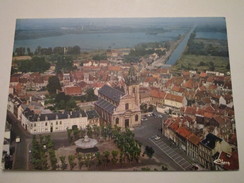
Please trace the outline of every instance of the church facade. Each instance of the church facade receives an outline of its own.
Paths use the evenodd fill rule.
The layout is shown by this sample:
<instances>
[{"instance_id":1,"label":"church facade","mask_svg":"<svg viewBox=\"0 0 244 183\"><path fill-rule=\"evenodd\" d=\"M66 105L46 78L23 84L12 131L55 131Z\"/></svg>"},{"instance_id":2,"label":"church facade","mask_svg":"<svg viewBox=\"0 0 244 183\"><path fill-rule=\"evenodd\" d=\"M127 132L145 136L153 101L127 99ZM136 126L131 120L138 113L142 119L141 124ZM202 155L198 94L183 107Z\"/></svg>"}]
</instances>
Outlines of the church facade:
<instances>
[{"instance_id":1,"label":"church facade","mask_svg":"<svg viewBox=\"0 0 244 183\"><path fill-rule=\"evenodd\" d=\"M139 96L139 84L138 79L136 75L134 67L131 67L129 71L128 75L125 79L126 84L123 90L111 87L112 86L104 85L98 92L98 100L95 104L95 109L100 116L101 123L106 124L111 124L112 128L115 125L122 128L129 128L141 125L140 97Z\"/></svg>"}]
</instances>

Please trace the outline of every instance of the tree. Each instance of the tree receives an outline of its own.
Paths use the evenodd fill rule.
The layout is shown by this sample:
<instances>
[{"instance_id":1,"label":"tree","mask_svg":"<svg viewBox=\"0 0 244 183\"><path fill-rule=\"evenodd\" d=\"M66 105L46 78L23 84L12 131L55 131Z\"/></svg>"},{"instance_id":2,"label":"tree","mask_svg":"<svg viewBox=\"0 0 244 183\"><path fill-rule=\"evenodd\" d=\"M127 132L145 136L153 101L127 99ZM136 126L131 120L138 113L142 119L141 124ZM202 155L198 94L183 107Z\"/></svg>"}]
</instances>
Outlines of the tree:
<instances>
[{"instance_id":1,"label":"tree","mask_svg":"<svg viewBox=\"0 0 244 183\"><path fill-rule=\"evenodd\" d=\"M55 152L52 148L49 152L50 162L51 162L52 170L56 170L57 166L57 159L55 153Z\"/></svg>"},{"instance_id":2,"label":"tree","mask_svg":"<svg viewBox=\"0 0 244 183\"><path fill-rule=\"evenodd\" d=\"M58 77L56 76L52 76L50 77L49 78L47 88L48 92L51 94L55 94L57 90L61 90L61 85Z\"/></svg>"},{"instance_id":3,"label":"tree","mask_svg":"<svg viewBox=\"0 0 244 183\"><path fill-rule=\"evenodd\" d=\"M67 168L66 160L65 156L63 156L59 157L59 158L61 162L61 169L64 170Z\"/></svg>"},{"instance_id":4,"label":"tree","mask_svg":"<svg viewBox=\"0 0 244 183\"><path fill-rule=\"evenodd\" d=\"M76 165L75 161L74 163L75 157L74 155L69 155L68 158L69 163L70 167L70 170L74 170L73 169Z\"/></svg>"},{"instance_id":5,"label":"tree","mask_svg":"<svg viewBox=\"0 0 244 183\"><path fill-rule=\"evenodd\" d=\"M103 154L104 160L106 163L107 165L110 161L110 152L108 151L104 151Z\"/></svg>"},{"instance_id":6,"label":"tree","mask_svg":"<svg viewBox=\"0 0 244 183\"><path fill-rule=\"evenodd\" d=\"M118 160L117 155L118 157L118 151L113 150L111 153L112 155L112 163L115 164L116 164Z\"/></svg>"},{"instance_id":7,"label":"tree","mask_svg":"<svg viewBox=\"0 0 244 183\"><path fill-rule=\"evenodd\" d=\"M209 62L209 69L210 71L214 71L215 70L215 66L213 62L211 62L213 61Z\"/></svg>"},{"instance_id":8,"label":"tree","mask_svg":"<svg viewBox=\"0 0 244 183\"><path fill-rule=\"evenodd\" d=\"M151 158L152 158L152 157L154 153L154 151L152 147L146 146L145 151L145 155L146 153L148 157Z\"/></svg>"},{"instance_id":9,"label":"tree","mask_svg":"<svg viewBox=\"0 0 244 183\"><path fill-rule=\"evenodd\" d=\"M101 156L100 152L96 152L95 155L95 156L97 160L97 166L100 166L102 163L102 154Z\"/></svg>"},{"instance_id":10,"label":"tree","mask_svg":"<svg viewBox=\"0 0 244 183\"><path fill-rule=\"evenodd\" d=\"M82 154L78 154L78 158L77 156L79 168L81 169L84 163L83 160L83 155Z\"/></svg>"}]
</instances>

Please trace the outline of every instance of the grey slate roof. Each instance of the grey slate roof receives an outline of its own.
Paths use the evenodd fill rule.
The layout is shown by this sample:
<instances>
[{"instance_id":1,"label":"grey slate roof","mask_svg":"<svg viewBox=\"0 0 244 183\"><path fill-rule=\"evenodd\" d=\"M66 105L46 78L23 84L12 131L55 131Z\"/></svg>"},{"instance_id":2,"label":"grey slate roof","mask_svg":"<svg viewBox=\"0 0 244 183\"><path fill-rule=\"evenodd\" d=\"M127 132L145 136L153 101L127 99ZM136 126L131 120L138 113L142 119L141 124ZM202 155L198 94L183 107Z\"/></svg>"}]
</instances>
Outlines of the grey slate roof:
<instances>
[{"instance_id":1,"label":"grey slate roof","mask_svg":"<svg viewBox=\"0 0 244 183\"><path fill-rule=\"evenodd\" d=\"M89 110L91 111L86 111L86 112L88 119L98 118L99 117L98 113L94 110Z\"/></svg>"},{"instance_id":2,"label":"grey slate roof","mask_svg":"<svg viewBox=\"0 0 244 183\"><path fill-rule=\"evenodd\" d=\"M120 101L120 97L126 95L123 92L111 87L107 85L104 85L101 89L100 88L98 92L101 96L102 95L112 100L113 101L118 102Z\"/></svg>"},{"instance_id":3,"label":"grey slate roof","mask_svg":"<svg viewBox=\"0 0 244 183\"><path fill-rule=\"evenodd\" d=\"M201 143L207 147L211 149L214 149L217 141L220 141L221 143L222 139L216 136L211 133L209 133L206 137Z\"/></svg>"},{"instance_id":4,"label":"grey slate roof","mask_svg":"<svg viewBox=\"0 0 244 183\"><path fill-rule=\"evenodd\" d=\"M23 113L28 120L32 122L39 121L55 120L71 118L85 117L87 116L85 112L83 111L74 111L70 112L66 111L63 113L57 113L41 114L39 115L34 113L34 111L33 111L28 108L26 108L23 112Z\"/></svg>"},{"instance_id":5,"label":"grey slate roof","mask_svg":"<svg viewBox=\"0 0 244 183\"><path fill-rule=\"evenodd\" d=\"M95 104L96 105L101 108L108 112L108 113L112 113L113 111L116 107L110 103L105 100L100 98Z\"/></svg>"}]
</instances>

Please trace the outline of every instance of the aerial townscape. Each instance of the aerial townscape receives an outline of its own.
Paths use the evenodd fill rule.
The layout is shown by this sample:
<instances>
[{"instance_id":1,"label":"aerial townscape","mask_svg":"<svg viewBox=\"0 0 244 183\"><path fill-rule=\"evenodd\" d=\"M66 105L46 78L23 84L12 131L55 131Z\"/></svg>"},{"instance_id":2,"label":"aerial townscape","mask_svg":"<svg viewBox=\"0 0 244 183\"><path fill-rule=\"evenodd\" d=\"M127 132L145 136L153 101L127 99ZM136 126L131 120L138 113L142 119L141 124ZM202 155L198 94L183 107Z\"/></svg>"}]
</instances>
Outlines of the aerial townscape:
<instances>
[{"instance_id":1,"label":"aerial townscape","mask_svg":"<svg viewBox=\"0 0 244 183\"><path fill-rule=\"evenodd\" d=\"M2 159L2 167L6 170L69 170L96 171L222 171L239 169L236 128L225 18L115 18L107 19L17 19L10 80Z\"/></svg>"}]
</instances>

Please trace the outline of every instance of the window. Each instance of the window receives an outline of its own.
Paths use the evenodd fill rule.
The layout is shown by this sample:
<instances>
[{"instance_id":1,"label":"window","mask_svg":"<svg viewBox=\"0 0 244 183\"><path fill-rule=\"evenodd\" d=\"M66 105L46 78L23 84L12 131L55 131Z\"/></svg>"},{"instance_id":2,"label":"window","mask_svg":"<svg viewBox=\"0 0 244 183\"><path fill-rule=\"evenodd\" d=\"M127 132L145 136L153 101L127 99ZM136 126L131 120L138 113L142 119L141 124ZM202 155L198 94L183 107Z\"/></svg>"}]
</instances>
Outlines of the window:
<instances>
[{"instance_id":1,"label":"window","mask_svg":"<svg viewBox=\"0 0 244 183\"><path fill-rule=\"evenodd\" d=\"M45 126L47 126L47 122L46 121Z\"/></svg>"},{"instance_id":2,"label":"window","mask_svg":"<svg viewBox=\"0 0 244 183\"><path fill-rule=\"evenodd\" d=\"M125 110L128 110L129 108L129 104L127 102L125 105Z\"/></svg>"},{"instance_id":3,"label":"window","mask_svg":"<svg viewBox=\"0 0 244 183\"><path fill-rule=\"evenodd\" d=\"M62 125L62 121L60 121L60 125Z\"/></svg>"},{"instance_id":4,"label":"window","mask_svg":"<svg viewBox=\"0 0 244 183\"><path fill-rule=\"evenodd\" d=\"M56 125L58 125L58 121L56 121Z\"/></svg>"},{"instance_id":5,"label":"window","mask_svg":"<svg viewBox=\"0 0 244 183\"><path fill-rule=\"evenodd\" d=\"M135 88L133 88L133 93L135 93Z\"/></svg>"},{"instance_id":6,"label":"window","mask_svg":"<svg viewBox=\"0 0 244 183\"><path fill-rule=\"evenodd\" d=\"M119 123L119 118L116 118L116 125L120 124Z\"/></svg>"},{"instance_id":7,"label":"window","mask_svg":"<svg viewBox=\"0 0 244 183\"><path fill-rule=\"evenodd\" d=\"M135 115L135 121L138 121L138 115Z\"/></svg>"},{"instance_id":8,"label":"window","mask_svg":"<svg viewBox=\"0 0 244 183\"><path fill-rule=\"evenodd\" d=\"M36 127L36 124L34 122L34 127Z\"/></svg>"}]
</instances>

